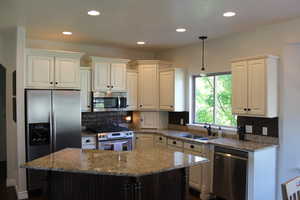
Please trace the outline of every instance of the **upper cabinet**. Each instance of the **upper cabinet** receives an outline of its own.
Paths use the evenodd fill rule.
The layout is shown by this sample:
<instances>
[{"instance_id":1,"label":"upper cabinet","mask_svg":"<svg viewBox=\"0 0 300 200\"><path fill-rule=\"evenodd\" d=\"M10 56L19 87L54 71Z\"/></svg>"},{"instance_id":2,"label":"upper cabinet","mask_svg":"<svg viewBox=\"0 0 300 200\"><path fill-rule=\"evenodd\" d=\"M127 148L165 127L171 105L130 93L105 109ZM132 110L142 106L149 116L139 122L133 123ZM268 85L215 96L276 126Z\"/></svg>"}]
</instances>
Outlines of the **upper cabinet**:
<instances>
[{"instance_id":1,"label":"upper cabinet","mask_svg":"<svg viewBox=\"0 0 300 200\"><path fill-rule=\"evenodd\" d=\"M81 67L80 72L80 81L81 99L81 111L84 112L90 112L91 110L91 73L91 68L87 67Z\"/></svg>"},{"instance_id":2,"label":"upper cabinet","mask_svg":"<svg viewBox=\"0 0 300 200\"><path fill-rule=\"evenodd\" d=\"M127 63L130 61L126 59L115 59L109 58L95 57L91 57L92 61L93 83L93 90L96 91L104 91L111 90L115 92L125 92L126 90L126 71Z\"/></svg>"},{"instance_id":3,"label":"upper cabinet","mask_svg":"<svg viewBox=\"0 0 300 200\"><path fill-rule=\"evenodd\" d=\"M156 60L140 60L133 62L131 65L138 69L138 103L138 109L142 111L155 111L159 110L159 72L160 68L163 68L170 67L170 63L165 62Z\"/></svg>"},{"instance_id":4,"label":"upper cabinet","mask_svg":"<svg viewBox=\"0 0 300 200\"><path fill-rule=\"evenodd\" d=\"M47 89L80 89L80 59L83 54L82 53L61 51L57 51L36 49L27 49L26 56L27 61L26 64L26 88Z\"/></svg>"},{"instance_id":5,"label":"upper cabinet","mask_svg":"<svg viewBox=\"0 0 300 200\"><path fill-rule=\"evenodd\" d=\"M237 60L233 61L231 66L232 70L232 113L239 115L253 116L264 117L278 117L278 103L277 105L278 97L278 57L272 56L260 56L262 57L257 57Z\"/></svg>"},{"instance_id":6,"label":"upper cabinet","mask_svg":"<svg viewBox=\"0 0 300 200\"><path fill-rule=\"evenodd\" d=\"M135 70L128 70L127 73L127 106L128 104L127 110L137 110L138 100L138 72Z\"/></svg>"},{"instance_id":7,"label":"upper cabinet","mask_svg":"<svg viewBox=\"0 0 300 200\"><path fill-rule=\"evenodd\" d=\"M171 111L181 112L185 110L185 70L180 68L167 68L163 69L160 69L159 76L159 104L160 110Z\"/></svg>"}]
</instances>

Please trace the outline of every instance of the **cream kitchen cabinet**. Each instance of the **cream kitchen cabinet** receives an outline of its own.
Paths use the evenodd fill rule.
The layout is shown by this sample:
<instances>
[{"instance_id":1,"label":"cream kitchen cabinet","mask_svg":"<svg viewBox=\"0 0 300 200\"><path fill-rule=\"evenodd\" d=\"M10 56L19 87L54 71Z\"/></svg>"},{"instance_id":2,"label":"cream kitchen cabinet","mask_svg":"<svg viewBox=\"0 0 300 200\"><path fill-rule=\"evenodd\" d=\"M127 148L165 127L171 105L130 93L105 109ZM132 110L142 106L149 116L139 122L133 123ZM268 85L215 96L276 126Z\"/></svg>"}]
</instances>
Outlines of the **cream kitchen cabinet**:
<instances>
[{"instance_id":1,"label":"cream kitchen cabinet","mask_svg":"<svg viewBox=\"0 0 300 200\"><path fill-rule=\"evenodd\" d=\"M165 69L160 69L159 76L159 106L160 110L172 111L176 111L180 112L185 110L185 71L184 69L176 68L163 68Z\"/></svg>"},{"instance_id":2,"label":"cream kitchen cabinet","mask_svg":"<svg viewBox=\"0 0 300 200\"><path fill-rule=\"evenodd\" d=\"M139 60L132 63L131 64L133 67L138 69L138 83L139 87L138 92L138 106L139 110L144 111L158 111L159 109L159 69L161 68L170 67L170 63L164 62L165 61L151 60Z\"/></svg>"},{"instance_id":3,"label":"cream kitchen cabinet","mask_svg":"<svg viewBox=\"0 0 300 200\"><path fill-rule=\"evenodd\" d=\"M168 112L152 112L146 111L148 112L140 112L140 128L145 129L160 129L167 128L168 126Z\"/></svg>"},{"instance_id":4,"label":"cream kitchen cabinet","mask_svg":"<svg viewBox=\"0 0 300 200\"><path fill-rule=\"evenodd\" d=\"M110 90L114 92L126 92L126 72L127 62L128 64L129 60L125 59L101 58L103 57L91 57L92 61L93 87L93 91L105 91Z\"/></svg>"},{"instance_id":5,"label":"cream kitchen cabinet","mask_svg":"<svg viewBox=\"0 0 300 200\"><path fill-rule=\"evenodd\" d=\"M239 115L253 116L264 117L274 117L278 116L278 103L277 105L278 97L278 57L272 56L260 56L262 57L257 57L237 60L233 61L231 66L232 72L232 113Z\"/></svg>"},{"instance_id":6,"label":"cream kitchen cabinet","mask_svg":"<svg viewBox=\"0 0 300 200\"><path fill-rule=\"evenodd\" d=\"M128 104L127 110L137 110L138 100L138 72L135 70L127 70L127 106Z\"/></svg>"},{"instance_id":7,"label":"cream kitchen cabinet","mask_svg":"<svg viewBox=\"0 0 300 200\"><path fill-rule=\"evenodd\" d=\"M87 67L81 67L80 70L80 78L81 100L81 111L84 112L90 112L91 110L91 88L91 68Z\"/></svg>"},{"instance_id":8,"label":"cream kitchen cabinet","mask_svg":"<svg viewBox=\"0 0 300 200\"><path fill-rule=\"evenodd\" d=\"M35 49L27 49L26 54L26 88L41 89L80 89L80 59L83 54L82 53L74 52L58 51Z\"/></svg>"}]
</instances>

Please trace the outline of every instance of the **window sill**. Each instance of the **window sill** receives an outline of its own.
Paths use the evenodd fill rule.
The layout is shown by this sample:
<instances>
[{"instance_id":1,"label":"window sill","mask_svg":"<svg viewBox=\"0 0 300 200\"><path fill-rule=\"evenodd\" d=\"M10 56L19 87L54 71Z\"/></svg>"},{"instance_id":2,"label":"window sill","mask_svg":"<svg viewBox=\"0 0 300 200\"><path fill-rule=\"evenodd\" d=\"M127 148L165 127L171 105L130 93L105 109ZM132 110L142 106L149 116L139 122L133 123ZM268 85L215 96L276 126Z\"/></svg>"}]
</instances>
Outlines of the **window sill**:
<instances>
[{"instance_id":1,"label":"window sill","mask_svg":"<svg viewBox=\"0 0 300 200\"><path fill-rule=\"evenodd\" d=\"M237 134L237 128L233 127L220 126L213 125L211 125L212 129L212 131L217 132L219 128L220 127L221 127L222 132L228 134ZM202 124L187 124L188 128L194 130L205 130L207 129L203 127L206 125Z\"/></svg>"}]
</instances>

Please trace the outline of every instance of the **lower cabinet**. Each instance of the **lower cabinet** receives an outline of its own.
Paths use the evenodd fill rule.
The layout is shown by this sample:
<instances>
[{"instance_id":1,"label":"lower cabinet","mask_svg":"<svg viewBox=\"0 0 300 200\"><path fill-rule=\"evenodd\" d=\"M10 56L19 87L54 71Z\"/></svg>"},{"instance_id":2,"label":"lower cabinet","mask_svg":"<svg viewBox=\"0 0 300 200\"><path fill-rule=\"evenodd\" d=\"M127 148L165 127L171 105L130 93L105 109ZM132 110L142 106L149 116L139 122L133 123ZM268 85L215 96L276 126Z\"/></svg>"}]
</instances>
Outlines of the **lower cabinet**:
<instances>
[{"instance_id":1,"label":"lower cabinet","mask_svg":"<svg viewBox=\"0 0 300 200\"><path fill-rule=\"evenodd\" d=\"M199 191L201 191L202 183L202 165L200 165L196 166L190 167L190 174L189 181L190 187L191 187ZM188 150L185 149L184 152L185 153L191 154L199 156L202 156L202 154L200 153Z\"/></svg>"},{"instance_id":2,"label":"lower cabinet","mask_svg":"<svg viewBox=\"0 0 300 200\"><path fill-rule=\"evenodd\" d=\"M152 134L141 134L143 133L139 134L139 133L135 135L135 148L144 149L149 148L153 148L154 146L154 135Z\"/></svg>"}]
</instances>

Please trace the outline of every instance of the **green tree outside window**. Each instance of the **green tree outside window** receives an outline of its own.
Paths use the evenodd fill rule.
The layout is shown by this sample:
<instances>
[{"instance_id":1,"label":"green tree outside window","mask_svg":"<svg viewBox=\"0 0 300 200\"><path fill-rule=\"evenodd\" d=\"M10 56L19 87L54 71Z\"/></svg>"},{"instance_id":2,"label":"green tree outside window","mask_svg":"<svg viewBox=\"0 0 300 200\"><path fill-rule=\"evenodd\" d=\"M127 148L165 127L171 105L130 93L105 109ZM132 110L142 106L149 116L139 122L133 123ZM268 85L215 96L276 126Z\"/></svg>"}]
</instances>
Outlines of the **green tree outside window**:
<instances>
[{"instance_id":1,"label":"green tree outside window","mask_svg":"<svg viewBox=\"0 0 300 200\"><path fill-rule=\"evenodd\" d=\"M236 116L232 115L231 104L232 88L231 81L231 74L221 74L219 75L215 75L203 77L195 77L195 106L194 104L195 112L195 120L194 118L195 123L208 123L223 126L236 126Z\"/></svg>"}]
</instances>

